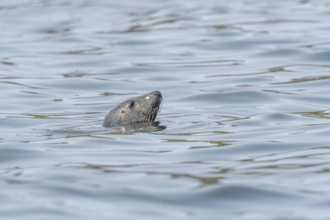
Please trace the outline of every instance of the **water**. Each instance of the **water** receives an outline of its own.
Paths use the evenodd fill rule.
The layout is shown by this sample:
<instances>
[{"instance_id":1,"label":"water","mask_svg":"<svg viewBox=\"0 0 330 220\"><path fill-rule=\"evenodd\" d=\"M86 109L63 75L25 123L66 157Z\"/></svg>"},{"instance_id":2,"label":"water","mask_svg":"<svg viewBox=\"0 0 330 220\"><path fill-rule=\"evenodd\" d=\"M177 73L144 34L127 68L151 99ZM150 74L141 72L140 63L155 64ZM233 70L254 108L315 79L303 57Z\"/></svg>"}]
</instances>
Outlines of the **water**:
<instances>
[{"instance_id":1,"label":"water","mask_svg":"<svg viewBox=\"0 0 330 220\"><path fill-rule=\"evenodd\" d=\"M322 0L288 1L254 1L242 0L221 2L213 0L197 1L116 1L61 0L57 1L35 0L3 0L0 4L0 78L1 96L0 127L0 186L0 214L2 219L192 219L329 219L330 193L329 182L330 84L330 3ZM157 132L121 133L115 130L102 128L102 119L118 102L159 89L164 97L158 119L167 129Z\"/></svg>"}]
</instances>

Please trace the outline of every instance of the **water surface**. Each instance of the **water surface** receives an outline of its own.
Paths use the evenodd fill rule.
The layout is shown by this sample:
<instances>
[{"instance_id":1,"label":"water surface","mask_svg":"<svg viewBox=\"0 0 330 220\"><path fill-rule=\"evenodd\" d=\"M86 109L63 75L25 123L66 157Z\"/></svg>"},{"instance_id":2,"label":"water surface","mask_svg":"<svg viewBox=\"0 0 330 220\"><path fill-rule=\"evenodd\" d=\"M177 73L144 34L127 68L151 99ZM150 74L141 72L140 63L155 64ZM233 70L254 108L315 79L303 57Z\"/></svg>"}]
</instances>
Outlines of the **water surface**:
<instances>
[{"instance_id":1,"label":"water surface","mask_svg":"<svg viewBox=\"0 0 330 220\"><path fill-rule=\"evenodd\" d=\"M0 215L6 219L193 219L329 219L330 193L329 183L330 157L329 153L330 113L329 107L330 77L330 28L329 21L330 4L326 1L251 1L241 0L226 2L212 0L183 2L142 0L137 2L72 0L47 1L43 0L5 0L0 3L1 50L0 63L1 110L0 115L0 184L2 188L0 195ZM102 120L111 108L123 100L155 90L162 91L163 101L158 119L167 129L157 132L122 133L117 130L102 128Z\"/></svg>"}]
</instances>

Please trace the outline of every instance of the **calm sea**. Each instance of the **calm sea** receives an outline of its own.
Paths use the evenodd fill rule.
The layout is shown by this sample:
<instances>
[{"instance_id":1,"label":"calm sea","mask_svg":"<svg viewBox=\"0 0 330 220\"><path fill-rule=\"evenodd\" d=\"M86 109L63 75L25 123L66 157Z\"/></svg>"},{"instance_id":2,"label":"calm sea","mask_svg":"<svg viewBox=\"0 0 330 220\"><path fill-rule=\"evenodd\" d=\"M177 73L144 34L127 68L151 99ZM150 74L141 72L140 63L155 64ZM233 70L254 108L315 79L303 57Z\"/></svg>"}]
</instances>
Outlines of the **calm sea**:
<instances>
[{"instance_id":1,"label":"calm sea","mask_svg":"<svg viewBox=\"0 0 330 220\"><path fill-rule=\"evenodd\" d=\"M153 0L121 1L93 0L0 0L0 187L0 218L6 220L107 220L111 219L120 220L217 220L221 219L266 220L289 220L330 219L330 2L323 0L261 1L243 0L227 1L211 0L197 1ZM156 90L162 91L163 101L158 119L167 129L157 132L123 133L102 127L102 119L119 102Z\"/></svg>"}]
</instances>

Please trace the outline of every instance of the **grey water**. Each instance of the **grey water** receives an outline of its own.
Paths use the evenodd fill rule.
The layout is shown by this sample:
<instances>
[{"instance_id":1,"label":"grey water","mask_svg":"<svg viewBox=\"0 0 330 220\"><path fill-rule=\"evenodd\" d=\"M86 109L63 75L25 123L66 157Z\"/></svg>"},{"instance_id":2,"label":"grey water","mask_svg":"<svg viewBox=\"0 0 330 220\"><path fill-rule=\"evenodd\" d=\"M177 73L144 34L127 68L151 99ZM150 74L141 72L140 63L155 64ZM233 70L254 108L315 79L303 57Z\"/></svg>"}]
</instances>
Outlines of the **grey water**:
<instances>
[{"instance_id":1,"label":"grey water","mask_svg":"<svg viewBox=\"0 0 330 220\"><path fill-rule=\"evenodd\" d=\"M205 219L330 219L330 2L323 0L261 1L243 0L227 1L205 0L176 1L172 0L159 1L143 0L134 1L78 0L1 0L0 5L0 152L0 218L8 220L97 219ZM157 119L166 129L154 132L136 132L126 133L102 127L103 117L120 102L156 90L162 91L163 101Z\"/></svg>"}]
</instances>

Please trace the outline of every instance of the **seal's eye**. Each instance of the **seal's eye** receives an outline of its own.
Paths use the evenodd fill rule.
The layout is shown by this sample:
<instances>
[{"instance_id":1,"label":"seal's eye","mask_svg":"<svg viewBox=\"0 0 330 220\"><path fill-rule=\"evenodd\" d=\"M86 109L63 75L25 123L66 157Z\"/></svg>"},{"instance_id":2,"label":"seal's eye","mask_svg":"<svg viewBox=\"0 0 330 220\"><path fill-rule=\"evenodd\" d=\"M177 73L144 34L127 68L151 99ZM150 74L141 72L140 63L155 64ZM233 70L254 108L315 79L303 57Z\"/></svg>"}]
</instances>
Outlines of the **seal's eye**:
<instances>
[{"instance_id":1,"label":"seal's eye","mask_svg":"<svg viewBox=\"0 0 330 220\"><path fill-rule=\"evenodd\" d=\"M125 113L125 111L123 110L119 111L122 113Z\"/></svg>"},{"instance_id":2,"label":"seal's eye","mask_svg":"<svg viewBox=\"0 0 330 220\"><path fill-rule=\"evenodd\" d=\"M134 108L135 105L134 101L129 102L126 106L127 107L131 109Z\"/></svg>"}]
</instances>

